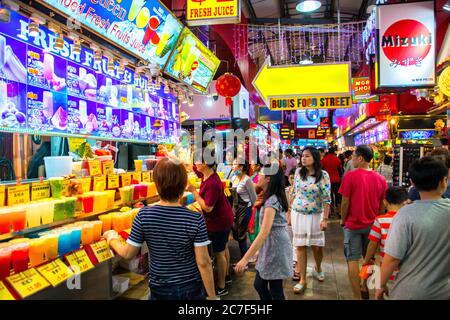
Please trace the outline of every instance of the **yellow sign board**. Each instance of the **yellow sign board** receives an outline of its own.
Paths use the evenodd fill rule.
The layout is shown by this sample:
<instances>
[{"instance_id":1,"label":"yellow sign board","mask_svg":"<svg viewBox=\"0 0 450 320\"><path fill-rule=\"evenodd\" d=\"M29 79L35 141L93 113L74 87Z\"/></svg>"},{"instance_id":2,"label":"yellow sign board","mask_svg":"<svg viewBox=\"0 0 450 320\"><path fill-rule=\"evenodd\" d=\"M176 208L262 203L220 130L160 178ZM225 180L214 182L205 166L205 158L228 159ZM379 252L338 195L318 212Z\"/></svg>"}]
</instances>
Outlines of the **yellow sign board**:
<instances>
[{"instance_id":1,"label":"yellow sign board","mask_svg":"<svg viewBox=\"0 0 450 320\"><path fill-rule=\"evenodd\" d=\"M30 201L30 185L28 184L23 184L25 185L20 185L8 188L8 206L12 206L13 205L26 203Z\"/></svg>"},{"instance_id":2,"label":"yellow sign board","mask_svg":"<svg viewBox=\"0 0 450 320\"><path fill-rule=\"evenodd\" d=\"M189 26L191 26L221 24L232 23L240 23L240 0L187 0L187 6L186 21Z\"/></svg>"},{"instance_id":3,"label":"yellow sign board","mask_svg":"<svg viewBox=\"0 0 450 320\"><path fill-rule=\"evenodd\" d=\"M35 201L48 198L50 197L50 185L48 181L40 183L41 182L32 183L31 190L31 201Z\"/></svg>"},{"instance_id":4,"label":"yellow sign board","mask_svg":"<svg viewBox=\"0 0 450 320\"><path fill-rule=\"evenodd\" d=\"M305 97L277 98L269 98L270 106L270 110L291 110L314 109L327 109L346 108L350 108L352 105L352 100L350 96L342 97Z\"/></svg>"},{"instance_id":5,"label":"yellow sign board","mask_svg":"<svg viewBox=\"0 0 450 320\"><path fill-rule=\"evenodd\" d=\"M90 160L88 161L89 169L89 174L92 176L101 175L102 173L101 169L100 162L99 160Z\"/></svg>"},{"instance_id":6,"label":"yellow sign board","mask_svg":"<svg viewBox=\"0 0 450 320\"><path fill-rule=\"evenodd\" d=\"M69 151L73 153L76 152L79 147L82 143L86 142L86 139L84 138L70 138L68 139L69 143Z\"/></svg>"},{"instance_id":7,"label":"yellow sign board","mask_svg":"<svg viewBox=\"0 0 450 320\"><path fill-rule=\"evenodd\" d=\"M108 175L108 185L107 183L108 189L114 189L119 188L119 176L117 175Z\"/></svg>"},{"instance_id":8,"label":"yellow sign board","mask_svg":"<svg viewBox=\"0 0 450 320\"><path fill-rule=\"evenodd\" d=\"M106 189L106 176L102 175L104 176L98 176L93 178L93 191L102 192Z\"/></svg>"},{"instance_id":9,"label":"yellow sign board","mask_svg":"<svg viewBox=\"0 0 450 320\"><path fill-rule=\"evenodd\" d=\"M132 173L132 179L138 181L139 183L142 182L142 173L140 172L136 172Z\"/></svg>"},{"instance_id":10,"label":"yellow sign board","mask_svg":"<svg viewBox=\"0 0 450 320\"><path fill-rule=\"evenodd\" d=\"M83 192L83 193L88 192L90 191L91 185L91 178L89 177L90 178L85 178L81 179L82 186Z\"/></svg>"},{"instance_id":11,"label":"yellow sign board","mask_svg":"<svg viewBox=\"0 0 450 320\"><path fill-rule=\"evenodd\" d=\"M6 287L2 281L0 281L0 301L5 300L15 300L15 298L13 296Z\"/></svg>"},{"instance_id":12,"label":"yellow sign board","mask_svg":"<svg viewBox=\"0 0 450 320\"><path fill-rule=\"evenodd\" d=\"M6 279L9 283L22 298L25 298L34 294L50 286L50 284L35 270L37 269L32 268L20 273L11 276Z\"/></svg>"},{"instance_id":13,"label":"yellow sign board","mask_svg":"<svg viewBox=\"0 0 450 320\"><path fill-rule=\"evenodd\" d=\"M74 271L76 273L80 272L81 273L91 269L94 268L94 267L85 250L81 248L81 250L76 251L66 256L66 258L69 264Z\"/></svg>"},{"instance_id":14,"label":"yellow sign board","mask_svg":"<svg viewBox=\"0 0 450 320\"><path fill-rule=\"evenodd\" d=\"M309 65L269 66L269 61L267 60L254 79L253 84L262 99L266 101L267 106L271 108L270 103L270 99L302 98L321 97L325 98L350 97L352 93L351 76L351 63L315 64ZM340 106L336 106L332 108L343 108Z\"/></svg>"},{"instance_id":15,"label":"yellow sign board","mask_svg":"<svg viewBox=\"0 0 450 320\"><path fill-rule=\"evenodd\" d=\"M113 257L110 249L106 241L107 240L103 240L95 243L91 245L92 250L98 261L100 263L107 260L112 258Z\"/></svg>"},{"instance_id":16,"label":"yellow sign board","mask_svg":"<svg viewBox=\"0 0 450 320\"><path fill-rule=\"evenodd\" d=\"M37 268L37 269L51 284L54 287L70 278L74 274L70 268L59 259L53 261L42 266Z\"/></svg>"},{"instance_id":17,"label":"yellow sign board","mask_svg":"<svg viewBox=\"0 0 450 320\"><path fill-rule=\"evenodd\" d=\"M146 171L142 172L142 182L151 182L150 173L149 171Z\"/></svg>"},{"instance_id":18,"label":"yellow sign board","mask_svg":"<svg viewBox=\"0 0 450 320\"><path fill-rule=\"evenodd\" d=\"M112 160L107 160L109 161L103 161L102 164L103 174L108 175L114 174L114 164Z\"/></svg>"},{"instance_id":19,"label":"yellow sign board","mask_svg":"<svg viewBox=\"0 0 450 320\"><path fill-rule=\"evenodd\" d=\"M6 186L4 185L0 185L0 207L3 207L5 204L5 198Z\"/></svg>"},{"instance_id":20,"label":"yellow sign board","mask_svg":"<svg viewBox=\"0 0 450 320\"><path fill-rule=\"evenodd\" d=\"M131 183L131 175L130 173L126 173L121 175L122 187L129 186Z\"/></svg>"}]
</instances>

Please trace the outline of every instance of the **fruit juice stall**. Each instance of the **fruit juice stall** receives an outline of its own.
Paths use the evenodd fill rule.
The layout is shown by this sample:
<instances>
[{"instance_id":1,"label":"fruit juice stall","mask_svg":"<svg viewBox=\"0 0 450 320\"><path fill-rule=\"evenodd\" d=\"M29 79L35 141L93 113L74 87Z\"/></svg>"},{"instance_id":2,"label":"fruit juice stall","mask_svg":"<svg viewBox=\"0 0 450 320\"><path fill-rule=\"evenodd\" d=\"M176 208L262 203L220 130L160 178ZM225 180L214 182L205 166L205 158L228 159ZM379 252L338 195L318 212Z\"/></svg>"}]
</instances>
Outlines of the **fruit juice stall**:
<instances>
[{"instance_id":1,"label":"fruit juice stall","mask_svg":"<svg viewBox=\"0 0 450 320\"><path fill-rule=\"evenodd\" d=\"M76 29L60 23L69 17L74 6L64 7L65 2L44 0L38 11L21 2L18 10L10 10L10 21L0 25L0 157L5 160L0 164L0 299L110 299L116 297L114 271L119 264L131 271L129 262L120 261L109 248L102 236L105 231L114 229L127 239L134 219L142 205L155 203L159 199L152 175L153 166L180 140L179 104L191 99L190 90L206 91L220 61L204 49L178 63L184 74L169 73L176 80L183 75L184 84L163 78L162 72L175 46L184 47L183 40L178 39L184 27L160 2L136 0L121 4L124 22L99 4L79 0L79 4L94 7L98 16L110 21L114 39L90 20L75 21ZM191 194L185 193L182 203L194 210L200 211ZM147 273L144 248L137 267L132 270ZM186 41L195 48L195 36L190 34ZM132 41L124 42L126 29ZM197 77L193 64L200 70ZM204 55L214 60L210 64ZM187 74L192 81L184 79Z\"/></svg>"}]
</instances>

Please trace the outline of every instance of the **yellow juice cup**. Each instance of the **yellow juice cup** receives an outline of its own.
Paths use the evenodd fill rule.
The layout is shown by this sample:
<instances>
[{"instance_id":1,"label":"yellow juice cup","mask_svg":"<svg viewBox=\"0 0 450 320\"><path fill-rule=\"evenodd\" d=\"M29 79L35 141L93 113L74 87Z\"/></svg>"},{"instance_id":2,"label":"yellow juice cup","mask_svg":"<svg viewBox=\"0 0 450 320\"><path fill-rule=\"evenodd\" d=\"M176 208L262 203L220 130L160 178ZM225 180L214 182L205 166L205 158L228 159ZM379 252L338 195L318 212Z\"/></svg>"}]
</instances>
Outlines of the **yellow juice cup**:
<instances>
[{"instance_id":1,"label":"yellow juice cup","mask_svg":"<svg viewBox=\"0 0 450 320\"><path fill-rule=\"evenodd\" d=\"M108 214L101 215L98 217L101 222L102 222L102 234L106 232L107 231L111 230L112 220L112 214L110 213Z\"/></svg>"},{"instance_id":2,"label":"yellow juice cup","mask_svg":"<svg viewBox=\"0 0 450 320\"><path fill-rule=\"evenodd\" d=\"M108 200L107 197L107 193L105 192L93 192L94 196L94 212L101 212L106 211L107 207Z\"/></svg>"},{"instance_id":3,"label":"yellow juice cup","mask_svg":"<svg viewBox=\"0 0 450 320\"><path fill-rule=\"evenodd\" d=\"M33 228L38 226L41 225L41 205L38 203L30 203L26 208L26 212L27 228Z\"/></svg>"},{"instance_id":4,"label":"yellow juice cup","mask_svg":"<svg viewBox=\"0 0 450 320\"><path fill-rule=\"evenodd\" d=\"M44 240L45 256L48 261L58 258L58 234L54 233L49 233L51 234L46 235L40 238Z\"/></svg>"},{"instance_id":5,"label":"yellow juice cup","mask_svg":"<svg viewBox=\"0 0 450 320\"><path fill-rule=\"evenodd\" d=\"M134 160L135 167L135 171L138 172L142 172L142 160Z\"/></svg>"},{"instance_id":6,"label":"yellow juice cup","mask_svg":"<svg viewBox=\"0 0 450 320\"><path fill-rule=\"evenodd\" d=\"M102 235L102 231L103 223L101 220L91 222L92 226L93 224L93 241L96 242L100 240Z\"/></svg>"},{"instance_id":7,"label":"yellow juice cup","mask_svg":"<svg viewBox=\"0 0 450 320\"><path fill-rule=\"evenodd\" d=\"M130 229L132 226L132 213L130 212L127 212L123 213L123 226L124 230Z\"/></svg>"},{"instance_id":8,"label":"yellow juice cup","mask_svg":"<svg viewBox=\"0 0 450 320\"><path fill-rule=\"evenodd\" d=\"M120 232L124 230L124 221L123 214L119 212L115 213L112 213L112 229L116 231L116 232Z\"/></svg>"},{"instance_id":9,"label":"yellow juice cup","mask_svg":"<svg viewBox=\"0 0 450 320\"><path fill-rule=\"evenodd\" d=\"M109 190L104 192L108 193L107 194L107 209L112 209L114 207L115 197L116 191L114 190Z\"/></svg>"},{"instance_id":10,"label":"yellow juice cup","mask_svg":"<svg viewBox=\"0 0 450 320\"><path fill-rule=\"evenodd\" d=\"M29 246L29 256L31 267L35 267L39 265L40 265L46 261L45 250L46 252L45 242L43 239L39 238L30 241Z\"/></svg>"},{"instance_id":11,"label":"yellow juice cup","mask_svg":"<svg viewBox=\"0 0 450 320\"><path fill-rule=\"evenodd\" d=\"M148 185L148 196L151 197L157 196L157 191L155 183L154 184L153 182Z\"/></svg>"}]
</instances>

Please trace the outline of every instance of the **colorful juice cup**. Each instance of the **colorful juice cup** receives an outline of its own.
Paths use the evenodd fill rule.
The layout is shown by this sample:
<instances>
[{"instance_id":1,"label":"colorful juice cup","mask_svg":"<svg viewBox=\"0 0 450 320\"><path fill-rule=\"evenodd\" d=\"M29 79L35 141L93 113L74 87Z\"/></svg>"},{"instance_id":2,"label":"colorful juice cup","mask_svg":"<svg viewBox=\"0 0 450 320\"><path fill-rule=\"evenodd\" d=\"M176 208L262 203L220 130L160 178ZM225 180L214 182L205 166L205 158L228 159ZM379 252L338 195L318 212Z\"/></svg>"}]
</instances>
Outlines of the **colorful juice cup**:
<instances>
[{"instance_id":1,"label":"colorful juice cup","mask_svg":"<svg viewBox=\"0 0 450 320\"><path fill-rule=\"evenodd\" d=\"M73 227L71 233L71 251L74 251L79 249L82 236L82 227Z\"/></svg>"},{"instance_id":2,"label":"colorful juice cup","mask_svg":"<svg viewBox=\"0 0 450 320\"><path fill-rule=\"evenodd\" d=\"M146 198L148 193L148 185L146 184L140 184L140 197L142 198Z\"/></svg>"},{"instance_id":3,"label":"colorful juice cup","mask_svg":"<svg viewBox=\"0 0 450 320\"><path fill-rule=\"evenodd\" d=\"M94 196L91 194L87 195L82 195L81 197L83 212L86 214L92 213L93 212L94 200Z\"/></svg>"},{"instance_id":4,"label":"colorful juice cup","mask_svg":"<svg viewBox=\"0 0 450 320\"><path fill-rule=\"evenodd\" d=\"M133 198L132 198L135 202L135 200L139 200L140 196L140 185L134 185L133 192Z\"/></svg>"},{"instance_id":5,"label":"colorful juice cup","mask_svg":"<svg viewBox=\"0 0 450 320\"><path fill-rule=\"evenodd\" d=\"M54 201L47 201L39 204L41 209L41 220L43 225L53 223L54 219Z\"/></svg>"},{"instance_id":6,"label":"colorful juice cup","mask_svg":"<svg viewBox=\"0 0 450 320\"><path fill-rule=\"evenodd\" d=\"M118 212L116 213L112 213L112 229L116 231L116 232L120 232L124 230L124 219L122 213Z\"/></svg>"},{"instance_id":7,"label":"colorful juice cup","mask_svg":"<svg viewBox=\"0 0 450 320\"><path fill-rule=\"evenodd\" d=\"M75 213L76 209L77 198L73 197L69 197L65 199L65 213L67 218L71 218L75 217Z\"/></svg>"},{"instance_id":8,"label":"colorful juice cup","mask_svg":"<svg viewBox=\"0 0 450 320\"><path fill-rule=\"evenodd\" d=\"M142 172L142 160L134 160L135 167L135 171L138 172Z\"/></svg>"},{"instance_id":9,"label":"colorful juice cup","mask_svg":"<svg viewBox=\"0 0 450 320\"><path fill-rule=\"evenodd\" d=\"M106 232L107 231L111 230L112 220L112 214L103 214L105 215L101 215L98 217L99 219L102 223L102 234Z\"/></svg>"},{"instance_id":10,"label":"colorful juice cup","mask_svg":"<svg viewBox=\"0 0 450 320\"><path fill-rule=\"evenodd\" d=\"M11 263L11 257L12 251L10 247L2 247L4 248L0 248L0 279L2 279L9 276L10 275Z\"/></svg>"},{"instance_id":11,"label":"colorful juice cup","mask_svg":"<svg viewBox=\"0 0 450 320\"><path fill-rule=\"evenodd\" d=\"M134 188L131 186L126 186L128 187L123 187L119 189L119 191L121 199L122 204L126 204L132 201L133 199Z\"/></svg>"},{"instance_id":12,"label":"colorful juice cup","mask_svg":"<svg viewBox=\"0 0 450 320\"><path fill-rule=\"evenodd\" d=\"M94 241L94 227L91 223L87 222L88 223L84 223L81 227L82 227L81 239L82 245L88 245L93 243Z\"/></svg>"},{"instance_id":13,"label":"colorful juice cup","mask_svg":"<svg viewBox=\"0 0 450 320\"><path fill-rule=\"evenodd\" d=\"M94 196L94 203L93 212L101 212L106 211L108 199L107 198L107 193L105 192L93 192Z\"/></svg>"},{"instance_id":14,"label":"colorful juice cup","mask_svg":"<svg viewBox=\"0 0 450 320\"><path fill-rule=\"evenodd\" d=\"M132 223L133 219L132 214L131 212L127 212L123 213L123 224L124 230L130 229L132 227Z\"/></svg>"},{"instance_id":15,"label":"colorful juice cup","mask_svg":"<svg viewBox=\"0 0 450 320\"><path fill-rule=\"evenodd\" d=\"M155 183L154 184L153 182L148 185L148 196L150 197L154 197L158 194L157 191Z\"/></svg>"},{"instance_id":16,"label":"colorful juice cup","mask_svg":"<svg viewBox=\"0 0 450 320\"><path fill-rule=\"evenodd\" d=\"M54 202L54 221L60 221L66 219L65 210L65 200L57 200L55 201Z\"/></svg>"},{"instance_id":17,"label":"colorful juice cup","mask_svg":"<svg viewBox=\"0 0 450 320\"><path fill-rule=\"evenodd\" d=\"M45 246L45 255L47 260L49 261L58 258L58 234L56 233L50 233L41 237L44 241L45 243L44 248Z\"/></svg>"},{"instance_id":18,"label":"colorful juice cup","mask_svg":"<svg viewBox=\"0 0 450 320\"><path fill-rule=\"evenodd\" d=\"M45 240L41 238L37 238L30 241L29 246L29 258L31 266L31 267L35 267L40 265L44 263L46 260L45 251L46 253Z\"/></svg>"},{"instance_id":19,"label":"colorful juice cup","mask_svg":"<svg viewBox=\"0 0 450 320\"><path fill-rule=\"evenodd\" d=\"M64 179L60 177L55 177L53 178L49 178L48 180L50 184L52 195L53 198L62 198L63 184Z\"/></svg>"},{"instance_id":20,"label":"colorful juice cup","mask_svg":"<svg viewBox=\"0 0 450 320\"><path fill-rule=\"evenodd\" d=\"M71 251L71 231L65 230L60 230L58 240L58 255L62 257L63 256Z\"/></svg>"},{"instance_id":21,"label":"colorful juice cup","mask_svg":"<svg viewBox=\"0 0 450 320\"><path fill-rule=\"evenodd\" d=\"M25 242L21 243L17 243L12 245L11 247L12 251L11 256L11 262L15 273L17 273L25 271L28 269L29 259L29 244L28 242Z\"/></svg>"},{"instance_id":22,"label":"colorful juice cup","mask_svg":"<svg viewBox=\"0 0 450 320\"><path fill-rule=\"evenodd\" d=\"M26 208L26 214L27 228L33 228L38 226L41 225L41 204L37 203L32 203L34 204L29 204Z\"/></svg>"},{"instance_id":23,"label":"colorful juice cup","mask_svg":"<svg viewBox=\"0 0 450 320\"><path fill-rule=\"evenodd\" d=\"M0 234L5 234L10 232L12 223L11 224L12 218L12 213L11 213L9 208L6 208L0 211Z\"/></svg>"},{"instance_id":24,"label":"colorful juice cup","mask_svg":"<svg viewBox=\"0 0 450 320\"><path fill-rule=\"evenodd\" d=\"M12 227L14 232L16 232L25 229L26 225L26 210L23 208L18 207L11 210L12 216Z\"/></svg>"},{"instance_id":25,"label":"colorful juice cup","mask_svg":"<svg viewBox=\"0 0 450 320\"><path fill-rule=\"evenodd\" d=\"M107 209L112 209L114 207L115 197L116 191L114 190L109 190L104 192L108 193L107 194Z\"/></svg>"},{"instance_id":26,"label":"colorful juice cup","mask_svg":"<svg viewBox=\"0 0 450 320\"><path fill-rule=\"evenodd\" d=\"M92 221L91 223L93 226L93 241L96 242L100 240L102 235L102 231L103 223L101 220L96 220L98 221Z\"/></svg>"}]
</instances>

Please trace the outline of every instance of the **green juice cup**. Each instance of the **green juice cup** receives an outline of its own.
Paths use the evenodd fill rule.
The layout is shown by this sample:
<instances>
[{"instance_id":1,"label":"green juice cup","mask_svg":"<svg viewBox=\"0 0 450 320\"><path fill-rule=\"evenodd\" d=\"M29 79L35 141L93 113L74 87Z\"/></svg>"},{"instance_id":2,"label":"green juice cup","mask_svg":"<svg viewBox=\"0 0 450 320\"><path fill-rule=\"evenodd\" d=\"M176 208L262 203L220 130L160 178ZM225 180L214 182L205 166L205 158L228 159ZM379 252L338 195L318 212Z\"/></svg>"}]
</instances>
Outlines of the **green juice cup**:
<instances>
[{"instance_id":1,"label":"green juice cup","mask_svg":"<svg viewBox=\"0 0 450 320\"><path fill-rule=\"evenodd\" d=\"M51 187L52 197L55 198L62 198L63 184L64 179L60 177L55 177L57 178L50 178L48 179Z\"/></svg>"}]
</instances>

